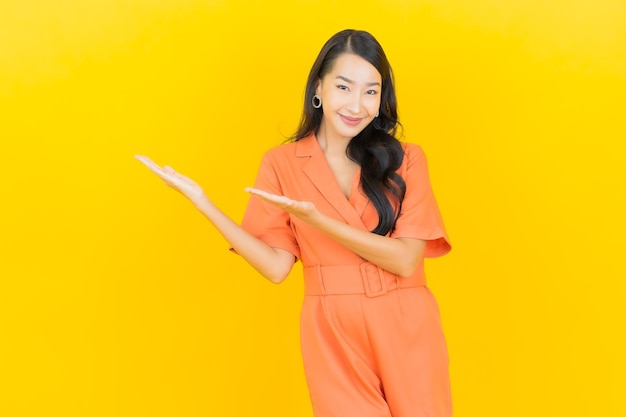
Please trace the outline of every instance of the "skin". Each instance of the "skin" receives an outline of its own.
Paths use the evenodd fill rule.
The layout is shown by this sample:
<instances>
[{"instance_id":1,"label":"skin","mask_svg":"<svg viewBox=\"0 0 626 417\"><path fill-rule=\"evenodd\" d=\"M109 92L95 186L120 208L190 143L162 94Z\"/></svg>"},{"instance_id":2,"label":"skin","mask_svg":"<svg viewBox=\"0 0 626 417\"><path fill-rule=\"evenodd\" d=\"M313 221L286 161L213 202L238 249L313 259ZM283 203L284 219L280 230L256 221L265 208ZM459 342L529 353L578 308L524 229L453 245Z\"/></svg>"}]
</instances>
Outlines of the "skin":
<instances>
[{"instance_id":1,"label":"skin","mask_svg":"<svg viewBox=\"0 0 626 417\"><path fill-rule=\"evenodd\" d=\"M318 81L316 92L322 99L323 118L317 137L319 143L340 186L347 197L358 165L346 156L346 148L350 140L369 124L376 117L380 103L381 77L376 68L358 55L346 53L338 57L329 73ZM410 238L393 238L377 235L348 225L319 212L313 203L305 201L296 201L284 196L275 195L253 188L245 188L246 192L277 206L316 228L365 259L399 276L410 276L422 259L426 241ZM161 167L146 156L136 155L137 159L163 180L165 184L179 192L191 201L198 210L208 219L238 253L261 274L274 283L280 283L287 277L295 261L294 255L282 249L271 247L264 242L248 233L213 204L199 184L168 166Z\"/></svg>"},{"instance_id":2,"label":"skin","mask_svg":"<svg viewBox=\"0 0 626 417\"><path fill-rule=\"evenodd\" d=\"M321 98L324 117L316 136L332 170L344 194L348 199L351 188L352 181L358 165L346 157L345 151L350 140L372 122L380 107L381 77L377 70L367 61L355 54L346 53L338 57L330 72L317 82L316 93ZM357 120L361 120L356 126L351 123Z\"/></svg>"}]
</instances>

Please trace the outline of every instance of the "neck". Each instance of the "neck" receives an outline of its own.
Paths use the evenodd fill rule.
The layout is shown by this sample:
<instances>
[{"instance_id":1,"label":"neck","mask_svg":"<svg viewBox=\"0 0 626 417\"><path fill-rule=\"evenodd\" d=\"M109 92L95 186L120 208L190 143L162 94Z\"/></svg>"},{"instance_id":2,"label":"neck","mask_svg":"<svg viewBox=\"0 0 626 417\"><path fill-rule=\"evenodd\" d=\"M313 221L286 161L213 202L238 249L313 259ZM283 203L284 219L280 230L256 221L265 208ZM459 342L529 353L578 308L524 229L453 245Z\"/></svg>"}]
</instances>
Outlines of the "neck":
<instances>
[{"instance_id":1,"label":"neck","mask_svg":"<svg viewBox=\"0 0 626 417\"><path fill-rule=\"evenodd\" d=\"M318 132L316 138L324 154L329 155L345 155L347 147L349 143L352 138L334 136L329 134L325 129L323 122Z\"/></svg>"}]
</instances>

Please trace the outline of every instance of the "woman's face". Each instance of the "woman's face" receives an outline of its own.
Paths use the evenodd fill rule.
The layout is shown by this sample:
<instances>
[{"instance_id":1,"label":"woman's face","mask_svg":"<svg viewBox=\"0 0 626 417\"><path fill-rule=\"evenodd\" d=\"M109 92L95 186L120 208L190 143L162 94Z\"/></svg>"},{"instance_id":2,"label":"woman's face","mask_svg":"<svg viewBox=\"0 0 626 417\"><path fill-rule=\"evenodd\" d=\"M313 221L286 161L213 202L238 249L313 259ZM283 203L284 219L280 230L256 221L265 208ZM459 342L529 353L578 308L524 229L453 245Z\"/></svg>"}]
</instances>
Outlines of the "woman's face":
<instances>
[{"instance_id":1,"label":"woman's face","mask_svg":"<svg viewBox=\"0 0 626 417\"><path fill-rule=\"evenodd\" d=\"M323 117L320 128L321 133L338 138L351 139L362 131L374 118L379 110L382 84L381 75L374 66L364 59L354 53L343 53L336 60L331 70L320 80L316 89L316 94L320 96L322 101Z\"/></svg>"}]
</instances>

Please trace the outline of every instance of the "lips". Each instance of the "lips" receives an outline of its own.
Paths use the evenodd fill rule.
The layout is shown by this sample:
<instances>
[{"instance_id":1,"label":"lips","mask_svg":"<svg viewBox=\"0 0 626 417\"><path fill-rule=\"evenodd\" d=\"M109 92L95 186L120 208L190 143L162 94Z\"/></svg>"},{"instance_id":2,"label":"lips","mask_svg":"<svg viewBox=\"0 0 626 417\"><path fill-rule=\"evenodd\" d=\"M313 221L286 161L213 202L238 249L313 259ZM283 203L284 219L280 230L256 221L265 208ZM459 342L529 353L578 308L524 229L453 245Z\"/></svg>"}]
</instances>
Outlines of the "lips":
<instances>
[{"instance_id":1,"label":"lips","mask_svg":"<svg viewBox=\"0 0 626 417\"><path fill-rule=\"evenodd\" d=\"M355 118L346 116L339 114L340 117L344 123L350 126L356 126L362 122L363 118Z\"/></svg>"}]
</instances>

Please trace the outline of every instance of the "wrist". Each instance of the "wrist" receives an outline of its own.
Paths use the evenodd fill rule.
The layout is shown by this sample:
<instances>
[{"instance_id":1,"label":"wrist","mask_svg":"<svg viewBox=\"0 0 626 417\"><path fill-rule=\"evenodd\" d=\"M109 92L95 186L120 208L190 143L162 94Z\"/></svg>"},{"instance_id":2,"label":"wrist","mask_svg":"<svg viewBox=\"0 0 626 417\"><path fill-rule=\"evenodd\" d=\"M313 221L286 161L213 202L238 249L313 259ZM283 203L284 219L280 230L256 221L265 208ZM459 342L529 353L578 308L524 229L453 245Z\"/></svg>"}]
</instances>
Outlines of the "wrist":
<instances>
[{"instance_id":1,"label":"wrist","mask_svg":"<svg viewBox=\"0 0 626 417\"><path fill-rule=\"evenodd\" d=\"M209 210L214 207L215 207L212 201L203 193L198 197L193 201L193 202L197 209L201 211Z\"/></svg>"},{"instance_id":2,"label":"wrist","mask_svg":"<svg viewBox=\"0 0 626 417\"><path fill-rule=\"evenodd\" d=\"M325 230L326 224L330 218L326 216L322 213L316 210L313 211L313 212L309 214L307 221L308 224L312 226L321 230Z\"/></svg>"}]
</instances>

